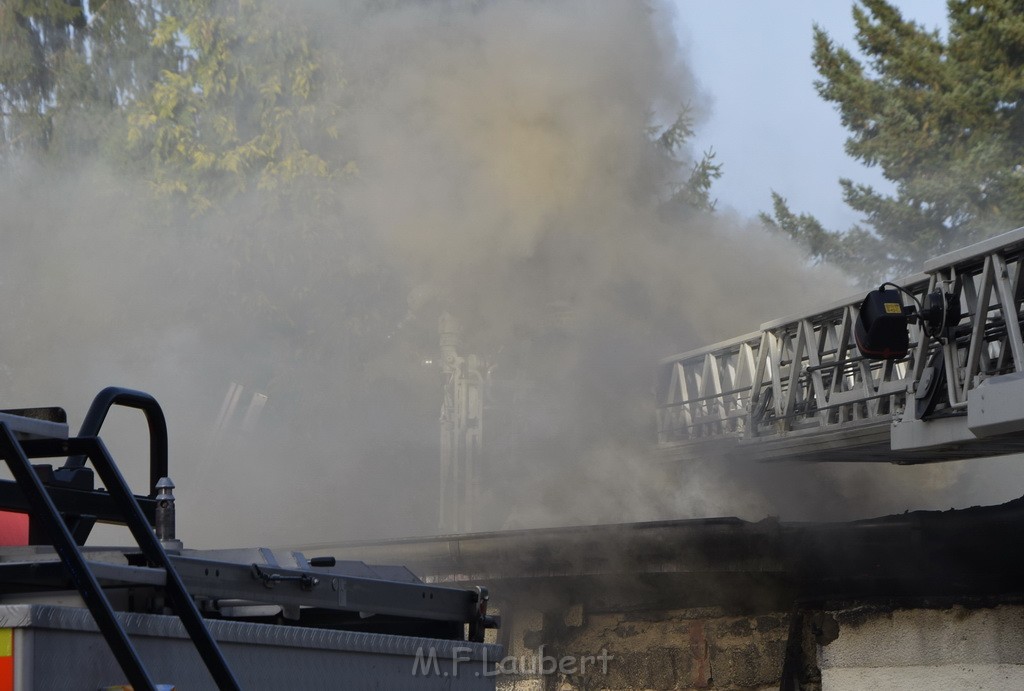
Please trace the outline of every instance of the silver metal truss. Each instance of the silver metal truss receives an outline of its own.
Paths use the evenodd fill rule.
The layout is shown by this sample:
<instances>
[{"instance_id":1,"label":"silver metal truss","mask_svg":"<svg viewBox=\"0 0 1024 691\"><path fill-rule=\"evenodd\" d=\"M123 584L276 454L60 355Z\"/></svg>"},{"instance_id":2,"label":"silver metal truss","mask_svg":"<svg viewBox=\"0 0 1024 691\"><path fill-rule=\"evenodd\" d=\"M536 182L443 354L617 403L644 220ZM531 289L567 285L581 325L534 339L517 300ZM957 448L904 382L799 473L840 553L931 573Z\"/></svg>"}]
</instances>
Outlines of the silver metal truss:
<instances>
[{"instance_id":1,"label":"silver metal truss","mask_svg":"<svg viewBox=\"0 0 1024 691\"><path fill-rule=\"evenodd\" d=\"M896 282L920 300L935 289L959 293L962 318L940 339L926 337L920 324L911 326L911 350L900 361L874 361L861 356L852 336L863 294L828 306L820 311L764 323L759 331L661 361L657 381L659 445L671 457L733 455L830 461L876 461L915 463L1024 451L1024 344L1021 327L1024 227L924 263L924 272Z\"/></svg>"}]
</instances>

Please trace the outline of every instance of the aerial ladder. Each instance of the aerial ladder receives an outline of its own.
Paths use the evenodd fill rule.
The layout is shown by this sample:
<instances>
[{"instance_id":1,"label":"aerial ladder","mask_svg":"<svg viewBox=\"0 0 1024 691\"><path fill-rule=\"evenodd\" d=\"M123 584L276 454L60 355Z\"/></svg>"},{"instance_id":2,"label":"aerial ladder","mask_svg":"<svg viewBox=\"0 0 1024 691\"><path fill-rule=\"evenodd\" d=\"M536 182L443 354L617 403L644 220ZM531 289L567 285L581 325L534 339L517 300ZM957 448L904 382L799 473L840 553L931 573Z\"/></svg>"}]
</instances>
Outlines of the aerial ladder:
<instances>
[{"instance_id":1,"label":"aerial ladder","mask_svg":"<svg viewBox=\"0 0 1024 691\"><path fill-rule=\"evenodd\" d=\"M873 292L837 302L817 310L764 323L751 333L660 361L656 381L658 446L661 452L672 458L738 457L767 459L925 463L1024 451L1024 341L1022 335L1024 228L1020 228L925 262L921 273L885 284Z\"/></svg>"}]
</instances>

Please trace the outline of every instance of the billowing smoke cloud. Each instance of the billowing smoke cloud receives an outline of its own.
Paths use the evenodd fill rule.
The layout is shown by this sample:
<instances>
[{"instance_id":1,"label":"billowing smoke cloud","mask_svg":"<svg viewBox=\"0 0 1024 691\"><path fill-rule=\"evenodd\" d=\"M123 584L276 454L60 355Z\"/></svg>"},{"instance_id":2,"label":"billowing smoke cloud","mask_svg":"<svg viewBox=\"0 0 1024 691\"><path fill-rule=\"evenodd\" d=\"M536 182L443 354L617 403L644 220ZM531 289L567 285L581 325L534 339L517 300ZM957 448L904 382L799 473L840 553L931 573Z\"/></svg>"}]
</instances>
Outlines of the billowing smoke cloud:
<instances>
[{"instance_id":1,"label":"billowing smoke cloud","mask_svg":"<svg viewBox=\"0 0 1024 691\"><path fill-rule=\"evenodd\" d=\"M179 489L179 533L190 546L302 543L435 532L437 524L439 384L436 319L446 310L462 322L464 351L480 354L498 381L515 382L516 407L488 412L493 451L481 491L475 529L724 514L752 516L783 512L800 491L794 477L839 496L874 497L874 490L841 492L830 471L772 473L702 465L679 469L652 462L653 364L663 356L752 330L764 319L788 314L849 291L841 276L804 267L798 250L727 214L705 215L666 202L691 162L676 167L652 142L647 128L667 126L685 106L701 118L704 102L672 33L670 10L659 3L497 0L483 3L380 3L306 8L340 59L342 73L325 75L324 94L342 104L340 144L323 156L353 162L336 218L317 208L264 213L257 197L241 200L220 214L174 227L146 221L148 190L96 163L55 176L25 164L0 186L5 243L0 269L4 284L3 389L10 406L64 404L76 426L93 392L114 383L151 391L166 407L171 428L171 471ZM146 479L142 419L121 412L112 417L108 441L138 488Z\"/></svg>"}]
</instances>

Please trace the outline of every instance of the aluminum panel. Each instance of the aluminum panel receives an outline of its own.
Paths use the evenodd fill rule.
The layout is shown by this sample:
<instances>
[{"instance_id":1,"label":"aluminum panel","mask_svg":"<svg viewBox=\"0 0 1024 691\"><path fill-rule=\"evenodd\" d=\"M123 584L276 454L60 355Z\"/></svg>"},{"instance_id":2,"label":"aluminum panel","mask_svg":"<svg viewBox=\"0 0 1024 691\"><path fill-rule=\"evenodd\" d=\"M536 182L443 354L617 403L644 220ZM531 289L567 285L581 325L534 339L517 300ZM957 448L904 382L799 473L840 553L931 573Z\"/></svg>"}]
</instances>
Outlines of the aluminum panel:
<instances>
[{"instance_id":1,"label":"aluminum panel","mask_svg":"<svg viewBox=\"0 0 1024 691\"><path fill-rule=\"evenodd\" d=\"M502 658L502 646L485 644L224 621L207 622L244 689L404 689L494 689L493 665ZM126 682L87 610L43 605L0 605L0 626L16 628L15 648L32 654L18 656L19 679L31 681L30 685L16 685L19 691L30 689L93 689ZM119 617L156 683L174 683L178 688L216 689L177 617L118 613Z\"/></svg>"},{"instance_id":2,"label":"aluminum panel","mask_svg":"<svg viewBox=\"0 0 1024 691\"><path fill-rule=\"evenodd\" d=\"M981 437L1024 431L1024 372L986 379L968 393L968 426L973 433Z\"/></svg>"}]
</instances>

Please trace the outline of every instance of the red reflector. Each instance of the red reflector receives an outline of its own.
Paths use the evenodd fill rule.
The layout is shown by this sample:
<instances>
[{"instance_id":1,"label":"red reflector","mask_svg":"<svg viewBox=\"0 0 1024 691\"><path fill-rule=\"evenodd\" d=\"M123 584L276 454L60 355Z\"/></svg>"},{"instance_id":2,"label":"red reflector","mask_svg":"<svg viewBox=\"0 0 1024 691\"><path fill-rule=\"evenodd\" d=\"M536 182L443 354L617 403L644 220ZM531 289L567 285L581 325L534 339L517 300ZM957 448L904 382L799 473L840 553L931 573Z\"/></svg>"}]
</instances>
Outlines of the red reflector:
<instances>
[{"instance_id":1,"label":"red reflector","mask_svg":"<svg viewBox=\"0 0 1024 691\"><path fill-rule=\"evenodd\" d=\"M0 511L0 546L23 546L28 545L28 539L29 517L27 514L7 511Z\"/></svg>"}]
</instances>

